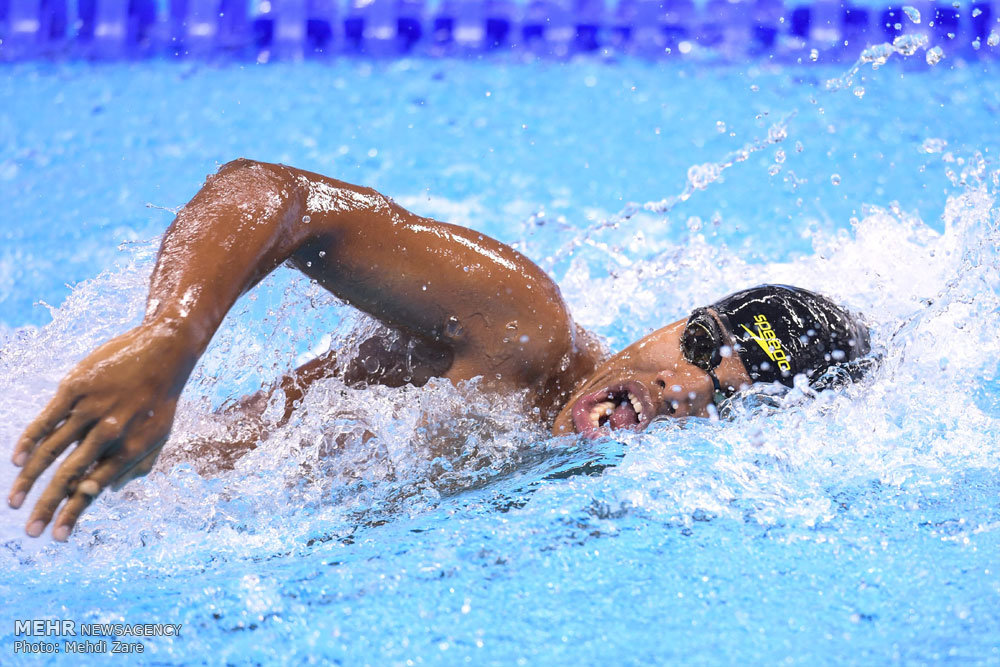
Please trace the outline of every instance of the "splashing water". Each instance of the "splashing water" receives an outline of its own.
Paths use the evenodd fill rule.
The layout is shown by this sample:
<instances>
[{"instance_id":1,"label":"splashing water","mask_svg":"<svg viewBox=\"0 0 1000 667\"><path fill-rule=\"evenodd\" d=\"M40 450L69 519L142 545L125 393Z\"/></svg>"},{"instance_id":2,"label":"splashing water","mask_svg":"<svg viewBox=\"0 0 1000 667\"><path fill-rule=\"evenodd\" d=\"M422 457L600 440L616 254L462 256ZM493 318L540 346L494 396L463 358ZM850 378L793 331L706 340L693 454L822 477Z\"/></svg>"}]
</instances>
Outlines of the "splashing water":
<instances>
[{"instance_id":1,"label":"splashing water","mask_svg":"<svg viewBox=\"0 0 1000 667\"><path fill-rule=\"evenodd\" d=\"M928 65L935 65L941 61L944 57L943 51L938 45L927 50L925 58Z\"/></svg>"},{"instance_id":2,"label":"splashing water","mask_svg":"<svg viewBox=\"0 0 1000 667\"><path fill-rule=\"evenodd\" d=\"M909 34L896 37L892 43L883 43L869 46L864 49L853 66L842 75L826 81L826 89L832 91L843 89L853 86L855 76L864 64L870 64L874 70L886 64L891 55L896 54L906 57L912 56L920 47L926 47L928 40L927 36L922 34ZM939 47L928 50L927 60L929 64L934 64L944 56ZM936 59L931 63L931 54L933 50Z\"/></svg>"},{"instance_id":3,"label":"splashing water","mask_svg":"<svg viewBox=\"0 0 1000 667\"><path fill-rule=\"evenodd\" d=\"M996 646L999 531L997 459L1000 428L1000 265L1000 171L990 152L971 150L922 117L906 151L951 190L939 211L920 217L910 210L915 193L896 189L897 203L858 207L848 229L808 219L767 221L771 235L805 239L807 250L782 258L719 240L718 232L741 223L741 212L728 208L696 218L684 207L722 195L740 177L777 180L796 169L833 199L865 175L827 164L838 134L804 131L806 111L776 112L729 145L709 147L670 176L675 194L569 229L547 222L548 246L568 251L544 256L576 318L616 348L738 287L767 282L795 283L826 294L864 314L883 362L866 380L844 389L817 394L802 385L776 395L756 390L732 403L732 420L657 421L649 430L591 442L552 437L526 414L521 395L488 395L474 382L456 386L434 380L422 389L351 388L331 379L312 386L291 422L279 424L281 405L264 406L265 438L229 465L204 443L240 434L243 425L225 409L293 365L332 346L349 352L381 327L283 268L240 302L211 345L183 396L169 447L150 476L97 499L68 546L27 541L13 520L4 528L0 582L10 617L69 617L81 622L179 622L182 638L147 642L150 661L293 662L611 662L624 655L646 662L718 660L720 654L755 663L865 661L984 658ZM0 328L0 384L7 389L0 439L9 444L66 371L93 346L139 321L155 243L126 245L125 263L76 286L45 327ZM862 109L886 93L875 81L869 88ZM727 127L741 129L740 111L727 113ZM854 121L828 112L830 127ZM832 189L832 169L849 177ZM524 232L517 245L541 244ZM441 205L459 209L459 194ZM646 628L661 628L653 643Z\"/></svg>"}]
</instances>

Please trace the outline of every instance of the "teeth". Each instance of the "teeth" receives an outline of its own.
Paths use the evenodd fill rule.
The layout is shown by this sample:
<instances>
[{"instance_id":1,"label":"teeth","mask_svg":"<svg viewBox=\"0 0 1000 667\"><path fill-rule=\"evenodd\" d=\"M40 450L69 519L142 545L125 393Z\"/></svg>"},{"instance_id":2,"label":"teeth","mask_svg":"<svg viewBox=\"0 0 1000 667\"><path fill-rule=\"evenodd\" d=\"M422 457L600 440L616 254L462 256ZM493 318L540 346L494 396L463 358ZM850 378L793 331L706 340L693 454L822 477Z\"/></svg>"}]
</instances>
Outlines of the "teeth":
<instances>
[{"instance_id":1,"label":"teeth","mask_svg":"<svg viewBox=\"0 0 1000 667\"><path fill-rule=\"evenodd\" d=\"M600 424L600 417L605 416L610 416L613 412L615 407L613 401L603 401L594 406L591 411L590 415L590 420L593 426L598 427Z\"/></svg>"},{"instance_id":2,"label":"teeth","mask_svg":"<svg viewBox=\"0 0 1000 667\"><path fill-rule=\"evenodd\" d=\"M639 398L634 395L630 392L627 393L628 398L632 406L636 413L639 420L643 420L643 415L642 411L643 409L642 404Z\"/></svg>"}]
</instances>

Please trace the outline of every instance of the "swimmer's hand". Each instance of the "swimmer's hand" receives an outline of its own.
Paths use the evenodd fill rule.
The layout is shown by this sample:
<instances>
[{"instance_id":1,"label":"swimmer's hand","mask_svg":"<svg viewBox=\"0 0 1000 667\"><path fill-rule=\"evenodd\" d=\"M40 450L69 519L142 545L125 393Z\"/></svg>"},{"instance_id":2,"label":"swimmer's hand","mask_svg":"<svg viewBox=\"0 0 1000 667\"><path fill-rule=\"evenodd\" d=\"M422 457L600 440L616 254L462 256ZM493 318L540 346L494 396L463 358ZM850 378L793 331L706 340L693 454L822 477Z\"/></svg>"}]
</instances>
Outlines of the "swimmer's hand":
<instances>
[{"instance_id":1,"label":"swimmer's hand","mask_svg":"<svg viewBox=\"0 0 1000 667\"><path fill-rule=\"evenodd\" d=\"M26 524L26 533L33 538L39 536L62 505L52 532L53 539L65 541L81 513L106 486L119 488L132 479L149 472L168 436L174 417L178 397L196 359L174 333L162 327L140 326L104 344L79 363L60 384L54 397L42 412L27 428L15 447L12 462L22 468L11 489L9 504L14 509L19 508L38 477L73 443L79 443L65 459L35 505Z\"/></svg>"}]
</instances>

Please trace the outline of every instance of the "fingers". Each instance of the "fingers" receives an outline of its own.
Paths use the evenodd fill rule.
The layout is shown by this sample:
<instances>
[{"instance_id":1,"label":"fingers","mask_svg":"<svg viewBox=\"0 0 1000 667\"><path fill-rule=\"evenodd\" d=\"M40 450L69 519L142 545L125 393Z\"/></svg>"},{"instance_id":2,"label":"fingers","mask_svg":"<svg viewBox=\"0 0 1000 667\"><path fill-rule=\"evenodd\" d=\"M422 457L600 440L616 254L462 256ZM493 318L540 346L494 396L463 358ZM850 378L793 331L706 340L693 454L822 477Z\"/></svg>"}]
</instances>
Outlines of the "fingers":
<instances>
[{"instance_id":1,"label":"fingers","mask_svg":"<svg viewBox=\"0 0 1000 667\"><path fill-rule=\"evenodd\" d=\"M37 479L62 453L69 445L79 439L86 430L88 425L84 420L72 416L54 431L29 458L17 477L12 487L8 502L13 509L18 509Z\"/></svg>"},{"instance_id":2,"label":"fingers","mask_svg":"<svg viewBox=\"0 0 1000 667\"><path fill-rule=\"evenodd\" d=\"M36 537L42 533L59 505L70 493L70 485L81 477L88 467L92 465L117 437L119 432L115 424L103 419L91 429L83 441L64 461L35 505L27 524L26 531L29 536ZM88 486L87 490L93 488Z\"/></svg>"},{"instance_id":3,"label":"fingers","mask_svg":"<svg viewBox=\"0 0 1000 667\"><path fill-rule=\"evenodd\" d=\"M15 447L12 457L12 461L15 466L22 467L28 462L31 453L38 442L50 434L60 422L69 417L69 412L73 405L72 393L59 390L43 411L25 430Z\"/></svg>"},{"instance_id":4,"label":"fingers","mask_svg":"<svg viewBox=\"0 0 1000 667\"><path fill-rule=\"evenodd\" d=\"M107 459L100 463L91 471L76 485L75 490L61 509L52 532L53 538L58 541L64 541L68 538L81 514L109 483L121 474L122 462L116 457Z\"/></svg>"},{"instance_id":5,"label":"fingers","mask_svg":"<svg viewBox=\"0 0 1000 667\"><path fill-rule=\"evenodd\" d=\"M162 441L144 458L132 468L126 471L114 480L111 485L113 490L119 490L132 480L144 476L150 472L157 459L162 447Z\"/></svg>"}]
</instances>

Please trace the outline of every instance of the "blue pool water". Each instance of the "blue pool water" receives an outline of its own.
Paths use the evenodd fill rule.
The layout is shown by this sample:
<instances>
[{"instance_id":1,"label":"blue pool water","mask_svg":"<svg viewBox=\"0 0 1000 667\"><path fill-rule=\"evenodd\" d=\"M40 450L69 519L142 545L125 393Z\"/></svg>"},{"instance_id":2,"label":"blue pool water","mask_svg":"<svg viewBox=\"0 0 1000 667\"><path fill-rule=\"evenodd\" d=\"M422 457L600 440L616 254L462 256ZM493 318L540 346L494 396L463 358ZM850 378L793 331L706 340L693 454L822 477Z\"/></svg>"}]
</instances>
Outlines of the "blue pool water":
<instances>
[{"instance_id":1,"label":"blue pool water","mask_svg":"<svg viewBox=\"0 0 1000 667\"><path fill-rule=\"evenodd\" d=\"M236 306L186 389L168 450L151 475L95 502L66 546L21 537L25 513L0 508L0 649L3 663L13 656L13 619L54 618L84 622L182 623L181 637L144 640L146 662L339 662L346 664L838 663L1000 661L1000 447L998 213L998 66L948 58L929 68L922 51L875 69L865 64L845 87L826 84L849 70L846 64L692 66L637 61L522 64L420 59L207 67L190 64L20 64L2 70L0 119L0 448L5 454L67 370L93 346L138 321L158 235L216 165L238 156L287 163L376 187L417 212L476 227L520 248L556 276L577 319L616 348L728 291L762 282L789 282L826 293L866 313L885 363L861 385L815 397L796 391L770 404L753 395L725 422L656 423L648 432L592 442L552 437L525 417L516 396L498 398L437 382L419 390L347 390L333 380L313 388L297 418L274 432L230 472L209 474L182 452L228 426L213 407L268 381L325 345L348 346L372 324L283 268ZM465 438L445 438L443 425L457 423ZM9 487L14 468L2 465L0 486Z\"/></svg>"}]
</instances>

